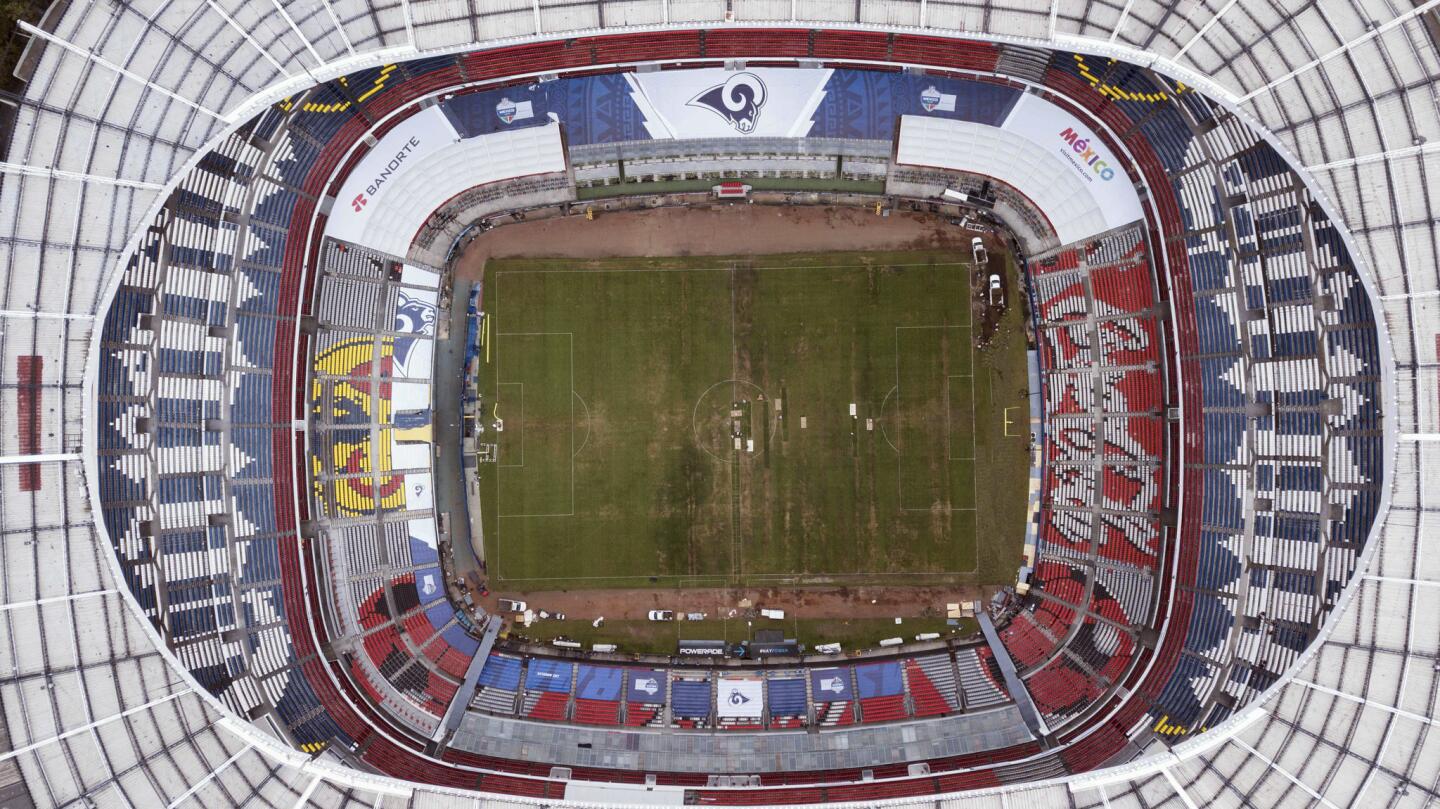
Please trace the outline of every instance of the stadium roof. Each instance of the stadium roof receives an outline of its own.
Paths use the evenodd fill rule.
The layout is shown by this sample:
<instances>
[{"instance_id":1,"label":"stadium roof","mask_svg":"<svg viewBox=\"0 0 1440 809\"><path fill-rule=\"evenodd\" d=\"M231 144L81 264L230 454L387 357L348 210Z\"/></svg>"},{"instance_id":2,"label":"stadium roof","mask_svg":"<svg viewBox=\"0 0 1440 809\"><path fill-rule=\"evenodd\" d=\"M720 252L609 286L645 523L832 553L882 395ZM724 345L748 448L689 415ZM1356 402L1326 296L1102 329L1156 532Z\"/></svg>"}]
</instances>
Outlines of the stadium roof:
<instances>
[{"instance_id":1,"label":"stadium roof","mask_svg":"<svg viewBox=\"0 0 1440 809\"><path fill-rule=\"evenodd\" d=\"M1424 537L1440 528L1429 482L1437 473L1440 267L1432 177L1440 168L1436 0L1420 3L1213 0L1181 6L1154 2L1027 2L680 0L525 2L467 0L209 2L202 4L55 4L40 25L21 24L35 42L19 68L29 80L14 107L0 190L0 244L6 279L0 313L3 382L10 391L36 380L21 373L18 356L44 356L39 445L22 446L13 392L6 397L3 576L0 658L0 699L10 737L0 758L0 801L27 793L36 804L169 806L258 802L275 806L374 804L473 805L453 792L362 773L290 748L224 709L183 672L131 601L93 507L97 492L92 403L99 318L143 232L176 182L221 138L270 105L318 82L389 62L485 46L605 32L722 26L902 29L1115 56L1191 84L1253 121L1308 177L1352 239L1351 252L1373 286L1379 320L1389 332L1388 504L1359 571L1323 635L1288 677L1222 728L1118 768L956 799L993 806L1425 805L1440 795L1440 751L1429 738L1440 677L1440 566L1425 554ZM15 469L39 463L42 495L18 492Z\"/></svg>"}]
</instances>

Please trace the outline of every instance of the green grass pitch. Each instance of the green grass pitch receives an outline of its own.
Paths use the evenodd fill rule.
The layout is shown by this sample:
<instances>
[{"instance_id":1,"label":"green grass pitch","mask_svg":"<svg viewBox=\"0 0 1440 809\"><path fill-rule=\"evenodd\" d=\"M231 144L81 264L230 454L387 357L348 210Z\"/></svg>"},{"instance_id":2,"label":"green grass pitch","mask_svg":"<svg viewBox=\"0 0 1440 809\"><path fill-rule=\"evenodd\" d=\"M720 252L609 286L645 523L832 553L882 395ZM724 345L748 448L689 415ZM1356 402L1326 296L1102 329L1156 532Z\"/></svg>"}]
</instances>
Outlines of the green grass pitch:
<instances>
[{"instance_id":1,"label":"green grass pitch","mask_svg":"<svg viewBox=\"0 0 1440 809\"><path fill-rule=\"evenodd\" d=\"M496 584L522 590L685 585L1000 583L1012 579L1022 536L1027 468L1024 345L1018 306L1009 307L1001 333L984 349L974 346L971 263L954 253L922 252L719 258L491 261L485 271L484 306L492 320L480 387L487 406L483 441L497 444L497 462L480 467L483 528L489 576Z\"/></svg>"}]
</instances>

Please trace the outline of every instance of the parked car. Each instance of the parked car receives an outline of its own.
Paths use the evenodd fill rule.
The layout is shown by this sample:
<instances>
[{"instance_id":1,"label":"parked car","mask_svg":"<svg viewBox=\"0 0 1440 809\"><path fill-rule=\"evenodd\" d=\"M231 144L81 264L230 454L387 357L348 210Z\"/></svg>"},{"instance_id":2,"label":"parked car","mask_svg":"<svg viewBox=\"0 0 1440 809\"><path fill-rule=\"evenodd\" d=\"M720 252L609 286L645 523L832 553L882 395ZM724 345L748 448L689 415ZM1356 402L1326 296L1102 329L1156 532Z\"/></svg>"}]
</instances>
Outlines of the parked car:
<instances>
[{"instance_id":1,"label":"parked car","mask_svg":"<svg viewBox=\"0 0 1440 809\"><path fill-rule=\"evenodd\" d=\"M1000 274L992 273L989 277L989 297L991 306L999 306L1003 301L1003 286Z\"/></svg>"},{"instance_id":2,"label":"parked car","mask_svg":"<svg viewBox=\"0 0 1440 809\"><path fill-rule=\"evenodd\" d=\"M647 614L650 621L674 621L674 612L670 610L652 610Z\"/></svg>"},{"instance_id":3,"label":"parked car","mask_svg":"<svg viewBox=\"0 0 1440 809\"><path fill-rule=\"evenodd\" d=\"M982 266L988 264L988 256L981 237L977 236L972 238L972 255L977 265Z\"/></svg>"},{"instance_id":4,"label":"parked car","mask_svg":"<svg viewBox=\"0 0 1440 809\"><path fill-rule=\"evenodd\" d=\"M523 601L513 600L501 598L498 602L500 612L517 613L524 613L528 608L528 604Z\"/></svg>"}]
</instances>

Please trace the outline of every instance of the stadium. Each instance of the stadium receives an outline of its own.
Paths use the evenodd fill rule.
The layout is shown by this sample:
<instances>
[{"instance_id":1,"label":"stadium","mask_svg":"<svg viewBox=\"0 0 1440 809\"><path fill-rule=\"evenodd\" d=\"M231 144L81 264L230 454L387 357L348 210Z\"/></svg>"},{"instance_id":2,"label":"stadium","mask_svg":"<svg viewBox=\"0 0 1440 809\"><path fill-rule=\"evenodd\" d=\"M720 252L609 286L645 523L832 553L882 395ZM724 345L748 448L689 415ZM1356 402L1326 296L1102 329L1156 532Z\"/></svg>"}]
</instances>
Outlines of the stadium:
<instances>
[{"instance_id":1,"label":"stadium","mask_svg":"<svg viewBox=\"0 0 1440 809\"><path fill-rule=\"evenodd\" d=\"M1440 670L1426 466L1437 445L1437 205L1428 187L1440 134L1440 1L1112 0L308 0L72 3L9 5L0 123L3 381L0 806L984 806L988 807L1429 806L1440 797L1440 752L1430 746Z\"/></svg>"}]
</instances>

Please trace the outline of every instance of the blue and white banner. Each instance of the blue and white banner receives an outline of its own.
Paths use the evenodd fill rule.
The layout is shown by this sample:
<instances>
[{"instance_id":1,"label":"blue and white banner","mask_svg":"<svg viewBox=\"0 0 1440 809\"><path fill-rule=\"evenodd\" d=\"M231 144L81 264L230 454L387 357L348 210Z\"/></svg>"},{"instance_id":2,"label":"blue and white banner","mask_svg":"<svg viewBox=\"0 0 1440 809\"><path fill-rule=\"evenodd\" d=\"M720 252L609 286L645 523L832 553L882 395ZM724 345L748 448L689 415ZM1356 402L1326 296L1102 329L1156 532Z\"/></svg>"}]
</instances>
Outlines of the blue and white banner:
<instances>
[{"instance_id":1,"label":"blue and white banner","mask_svg":"<svg viewBox=\"0 0 1440 809\"><path fill-rule=\"evenodd\" d=\"M716 704L717 715L722 718L747 719L759 719L763 713L763 680L753 677L723 676L718 681Z\"/></svg>"},{"instance_id":2,"label":"blue and white banner","mask_svg":"<svg viewBox=\"0 0 1440 809\"><path fill-rule=\"evenodd\" d=\"M666 673L658 670L642 670L628 669L625 674L625 698L627 702L643 704L666 704Z\"/></svg>"},{"instance_id":3,"label":"blue and white banner","mask_svg":"<svg viewBox=\"0 0 1440 809\"><path fill-rule=\"evenodd\" d=\"M812 128L814 115L824 96L824 88L833 70L757 68L744 71L709 69L665 71L626 74L634 102L644 117L646 129L653 139L677 139L755 137L806 137Z\"/></svg>"},{"instance_id":4,"label":"blue and white banner","mask_svg":"<svg viewBox=\"0 0 1440 809\"><path fill-rule=\"evenodd\" d=\"M558 122L564 125L570 146L672 138L780 136L891 140L901 115L918 115L969 121L999 126L1023 94L1017 88L976 80L883 71L782 68L755 68L739 71L707 68L579 77L457 95L442 102L441 107L462 138Z\"/></svg>"},{"instance_id":5,"label":"blue and white banner","mask_svg":"<svg viewBox=\"0 0 1440 809\"><path fill-rule=\"evenodd\" d=\"M831 668L829 669L815 669L810 672L812 700L817 703L847 701L853 699L853 688L851 683L850 670L841 668Z\"/></svg>"}]
</instances>

